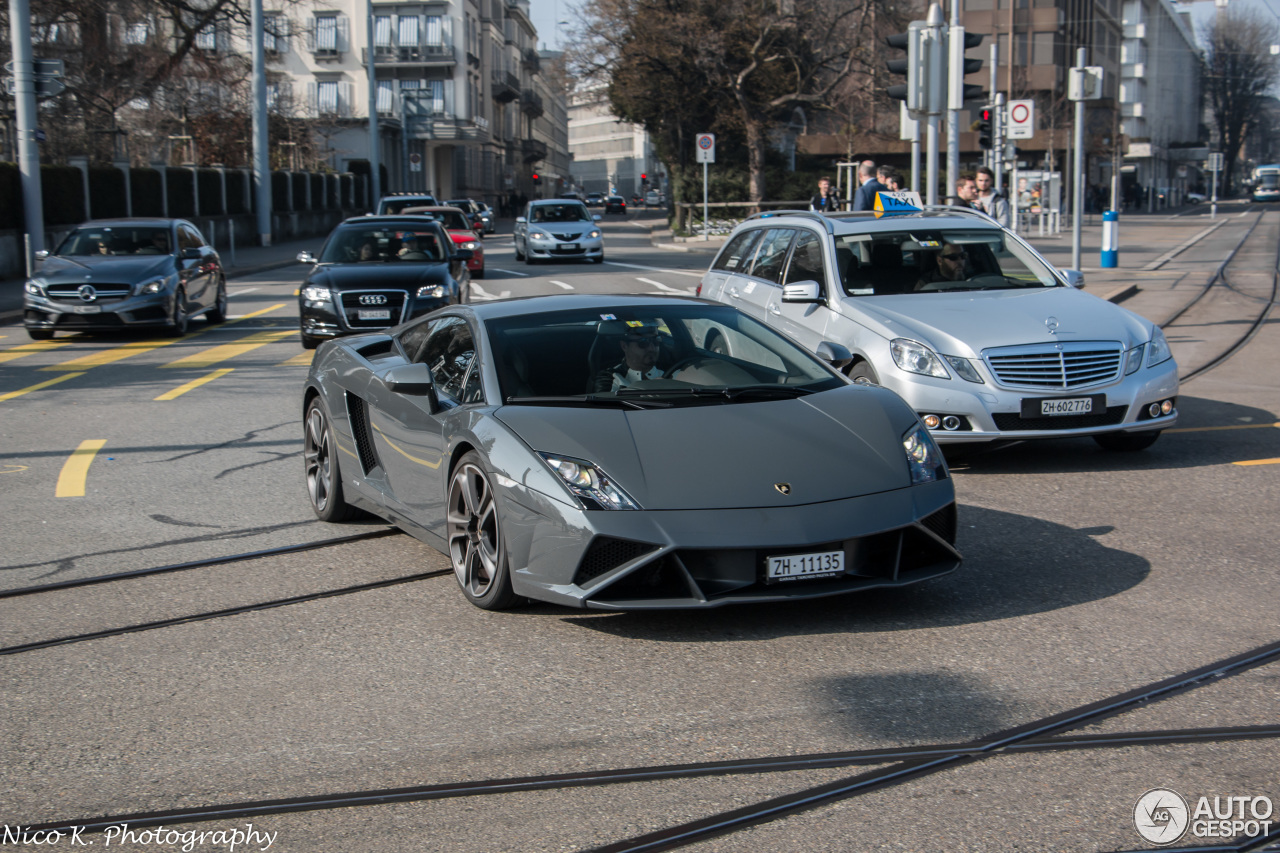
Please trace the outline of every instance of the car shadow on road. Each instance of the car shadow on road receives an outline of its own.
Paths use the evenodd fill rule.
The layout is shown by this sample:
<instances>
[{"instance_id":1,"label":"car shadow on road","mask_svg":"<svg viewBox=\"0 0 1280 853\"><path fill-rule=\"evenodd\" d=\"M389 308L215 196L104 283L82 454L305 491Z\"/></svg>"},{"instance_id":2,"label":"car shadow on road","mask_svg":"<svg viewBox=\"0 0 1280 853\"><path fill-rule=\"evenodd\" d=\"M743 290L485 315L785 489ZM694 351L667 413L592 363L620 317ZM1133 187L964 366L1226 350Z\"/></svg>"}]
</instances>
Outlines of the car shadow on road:
<instances>
[{"instance_id":1,"label":"car shadow on road","mask_svg":"<svg viewBox=\"0 0 1280 853\"><path fill-rule=\"evenodd\" d=\"M943 578L903 588L873 590L825 598L757 605L748 604L698 611L637 611L564 617L565 623L629 638L676 642L758 641L793 635L894 632L982 623L1061 609L1117 595L1143 582L1151 568L1143 557L1102 544L1111 527L1077 529L1032 517L962 504L959 510L958 547L964 558L961 568ZM555 608L539 605L525 612L555 613Z\"/></svg>"},{"instance_id":2,"label":"car shadow on road","mask_svg":"<svg viewBox=\"0 0 1280 853\"><path fill-rule=\"evenodd\" d=\"M1280 417L1264 409L1203 398L1180 396L1178 400L1179 420L1177 427L1166 432L1149 449L1133 452L1105 451L1089 438L1037 440L991 448L978 445L945 445L942 450L952 470L963 475L1076 473L1184 469L1228 464L1265 455L1280 456L1280 429L1274 428Z\"/></svg>"}]
</instances>

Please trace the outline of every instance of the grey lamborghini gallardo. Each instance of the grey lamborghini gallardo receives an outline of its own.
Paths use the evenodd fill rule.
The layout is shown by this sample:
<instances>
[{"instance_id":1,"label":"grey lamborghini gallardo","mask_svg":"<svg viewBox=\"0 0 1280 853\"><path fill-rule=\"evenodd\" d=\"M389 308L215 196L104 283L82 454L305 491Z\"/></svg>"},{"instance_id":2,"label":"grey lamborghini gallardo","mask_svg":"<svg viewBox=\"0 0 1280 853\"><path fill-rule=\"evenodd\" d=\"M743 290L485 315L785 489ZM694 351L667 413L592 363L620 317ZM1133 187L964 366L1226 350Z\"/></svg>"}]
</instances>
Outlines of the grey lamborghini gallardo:
<instances>
[{"instance_id":1,"label":"grey lamborghini gallardo","mask_svg":"<svg viewBox=\"0 0 1280 853\"><path fill-rule=\"evenodd\" d=\"M324 521L341 521L365 509L448 554L464 595L480 608L499 609L530 599L605 610L703 607L813 597L915 583L957 568L955 492L943 457L914 412L890 390L851 383L835 369L850 356L837 344L822 344L815 355L733 308L684 297L542 296L448 307L393 329L325 342L317 352L303 393L305 480L314 511Z\"/></svg>"}]
</instances>

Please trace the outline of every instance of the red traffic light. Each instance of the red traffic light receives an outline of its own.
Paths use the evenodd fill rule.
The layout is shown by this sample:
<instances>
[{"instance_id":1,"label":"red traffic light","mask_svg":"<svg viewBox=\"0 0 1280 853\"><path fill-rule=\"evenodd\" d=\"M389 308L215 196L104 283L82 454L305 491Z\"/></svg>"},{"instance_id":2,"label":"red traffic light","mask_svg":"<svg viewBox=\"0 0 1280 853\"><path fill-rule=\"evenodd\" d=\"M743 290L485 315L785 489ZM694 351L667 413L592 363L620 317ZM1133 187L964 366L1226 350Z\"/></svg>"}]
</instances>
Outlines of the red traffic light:
<instances>
[{"instance_id":1,"label":"red traffic light","mask_svg":"<svg viewBox=\"0 0 1280 853\"><path fill-rule=\"evenodd\" d=\"M536 172L532 175L532 179L536 181L537 180L539 180L539 176Z\"/></svg>"},{"instance_id":2,"label":"red traffic light","mask_svg":"<svg viewBox=\"0 0 1280 853\"><path fill-rule=\"evenodd\" d=\"M992 110L989 108L985 108L981 110L981 121L987 122L991 120L992 116Z\"/></svg>"},{"instance_id":3,"label":"red traffic light","mask_svg":"<svg viewBox=\"0 0 1280 853\"><path fill-rule=\"evenodd\" d=\"M647 174L642 172L641 177L642 181L647 180Z\"/></svg>"}]
</instances>

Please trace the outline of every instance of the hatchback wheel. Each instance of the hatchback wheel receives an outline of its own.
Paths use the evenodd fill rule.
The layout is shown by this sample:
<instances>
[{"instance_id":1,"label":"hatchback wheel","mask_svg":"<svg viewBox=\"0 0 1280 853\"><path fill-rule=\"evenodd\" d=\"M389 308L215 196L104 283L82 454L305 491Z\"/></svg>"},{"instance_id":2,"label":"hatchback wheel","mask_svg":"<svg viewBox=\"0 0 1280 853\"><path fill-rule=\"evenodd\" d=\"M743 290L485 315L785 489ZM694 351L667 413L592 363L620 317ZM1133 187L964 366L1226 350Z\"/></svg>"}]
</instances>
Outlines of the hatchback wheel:
<instances>
[{"instance_id":1,"label":"hatchback wheel","mask_svg":"<svg viewBox=\"0 0 1280 853\"><path fill-rule=\"evenodd\" d=\"M174 304L168 328L169 333L177 338L186 334L189 324L189 317L185 304L186 298L184 289L179 286L174 297Z\"/></svg>"},{"instance_id":2,"label":"hatchback wheel","mask_svg":"<svg viewBox=\"0 0 1280 853\"><path fill-rule=\"evenodd\" d=\"M208 322L212 324L224 323L227 317L228 299L225 279L220 279L217 289L217 294L214 305L205 315Z\"/></svg>"}]
</instances>

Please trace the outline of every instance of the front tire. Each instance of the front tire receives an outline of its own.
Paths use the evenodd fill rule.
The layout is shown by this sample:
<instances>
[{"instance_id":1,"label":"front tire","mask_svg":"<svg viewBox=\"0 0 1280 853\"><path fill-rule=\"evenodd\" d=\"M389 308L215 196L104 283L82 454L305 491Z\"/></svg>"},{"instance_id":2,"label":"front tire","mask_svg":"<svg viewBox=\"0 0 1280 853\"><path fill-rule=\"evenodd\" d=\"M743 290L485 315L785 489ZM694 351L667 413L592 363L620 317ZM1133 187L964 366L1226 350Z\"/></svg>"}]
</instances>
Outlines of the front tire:
<instances>
[{"instance_id":1,"label":"front tire","mask_svg":"<svg viewBox=\"0 0 1280 853\"><path fill-rule=\"evenodd\" d=\"M1118 433L1102 434L1093 436L1095 442L1104 450L1118 452L1134 452L1144 450L1153 445L1162 433L1159 429L1145 432L1131 433Z\"/></svg>"},{"instance_id":2,"label":"front tire","mask_svg":"<svg viewBox=\"0 0 1280 853\"><path fill-rule=\"evenodd\" d=\"M221 279L218 284L217 293L214 305L205 315L208 323L213 324L219 324L225 322L227 317L228 299L225 279Z\"/></svg>"},{"instance_id":3,"label":"front tire","mask_svg":"<svg viewBox=\"0 0 1280 853\"><path fill-rule=\"evenodd\" d=\"M54 336L54 331L50 329L26 328L27 335L33 340L38 341L51 340Z\"/></svg>"},{"instance_id":4,"label":"front tire","mask_svg":"<svg viewBox=\"0 0 1280 853\"><path fill-rule=\"evenodd\" d=\"M878 377L871 365L865 361L858 361L851 365L846 371L846 376L856 384L865 385L879 385Z\"/></svg>"},{"instance_id":5,"label":"front tire","mask_svg":"<svg viewBox=\"0 0 1280 853\"><path fill-rule=\"evenodd\" d=\"M512 590L507 555L501 529L497 500L490 475L484 468L480 455L472 450L462 457L450 480L447 509L447 543L456 578L466 598L476 606L486 610L502 610L513 606L521 600Z\"/></svg>"},{"instance_id":6,"label":"front tire","mask_svg":"<svg viewBox=\"0 0 1280 853\"><path fill-rule=\"evenodd\" d=\"M525 253L521 251L519 247L513 243L515 261L519 262L524 261L526 257Z\"/></svg>"},{"instance_id":7,"label":"front tire","mask_svg":"<svg viewBox=\"0 0 1280 853\"><path fill-rule=\"evenodd\" d=\"M319 345L320 339L305 334L301 334L301 345L304 350L314 350Z\"/></svg>"},{"instance_id":8,"label":"front tire","mask_svg":"<svg viewBox=\"0 0 1280 853\"><path fill-rule=\"evenodd\" d=\"M179 287L175 293L174 304L168 327L169 334L175 337L182 337L187 333L190 319L185 306L186 297L184 288Z\"/></svg>"},{"instance_id":9,"label":"front tire","mask_svg":"<svg viewBox=\"0 0 1280 853\"><path fill-rule=\"evenodd\" d=\"M357 515L358 510L347 503L344 498L341 474L332 427L325 408L318 396L308 406L304 426L304 465L308 496L316 516L322 521L338 523L349 520Z\"/></svg>"}]
</instances>

